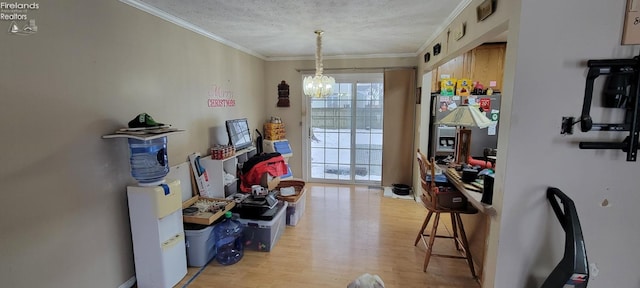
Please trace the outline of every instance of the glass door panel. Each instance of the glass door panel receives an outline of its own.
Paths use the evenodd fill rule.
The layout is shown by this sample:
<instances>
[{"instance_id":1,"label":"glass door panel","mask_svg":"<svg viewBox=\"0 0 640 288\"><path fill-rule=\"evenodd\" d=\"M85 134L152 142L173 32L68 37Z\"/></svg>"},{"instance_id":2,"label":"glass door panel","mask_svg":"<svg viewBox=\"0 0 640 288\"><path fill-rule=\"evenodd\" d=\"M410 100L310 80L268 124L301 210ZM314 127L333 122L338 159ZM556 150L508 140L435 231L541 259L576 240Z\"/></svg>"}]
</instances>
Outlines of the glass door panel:
<instances>
[{"instance_id":1,"label":"glass door panel","mask_svg":"<svg viewBox=\"0 0 640 288\"><path fill-rule=\"evenodd\" d=\"M382 74L375 81L364 81L351 77L336 77L336 87L333 95L323 98L312 98L309 102L310 110L309 128L310 152L308 161L311 181L352 182L360 182L378 184L381 180L382 150L382 107L383 93Z\"/></svg>"}]
</instances>

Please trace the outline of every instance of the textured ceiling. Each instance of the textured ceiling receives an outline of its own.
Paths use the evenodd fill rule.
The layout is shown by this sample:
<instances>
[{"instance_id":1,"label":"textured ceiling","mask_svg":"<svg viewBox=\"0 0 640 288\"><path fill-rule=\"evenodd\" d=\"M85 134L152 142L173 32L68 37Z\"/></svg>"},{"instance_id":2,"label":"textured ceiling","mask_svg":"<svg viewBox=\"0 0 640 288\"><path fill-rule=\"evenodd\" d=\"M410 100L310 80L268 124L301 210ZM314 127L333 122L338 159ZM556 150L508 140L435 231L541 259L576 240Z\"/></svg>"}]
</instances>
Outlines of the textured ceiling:
<instances>
[{"instance_id":1,"label":"textured ceiling","mask_svg":"<svg viewBox=\"0 0 640 288\"><path fill-rule=\"evenodd\" d=\"M431 38L457 13L470 1L466 0L329 0L325 1L291 0L121 0L131 5L206 35L231 46L265 59L312 58L315 52L315 37L314 30L324 30L323 41L323 57L407 56L416 55Z\"/></svg>"}]
</instances>

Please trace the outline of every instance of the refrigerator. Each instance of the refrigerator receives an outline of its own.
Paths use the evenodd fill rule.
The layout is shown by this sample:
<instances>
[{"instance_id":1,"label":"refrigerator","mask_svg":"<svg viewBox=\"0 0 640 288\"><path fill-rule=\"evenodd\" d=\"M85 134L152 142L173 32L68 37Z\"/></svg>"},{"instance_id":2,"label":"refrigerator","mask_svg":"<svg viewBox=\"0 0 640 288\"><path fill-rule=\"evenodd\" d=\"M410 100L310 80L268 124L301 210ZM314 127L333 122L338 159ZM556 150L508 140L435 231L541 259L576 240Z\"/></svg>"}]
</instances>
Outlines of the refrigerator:
<instances>
[{"instance_id":1,"label":"refrigerator","mask_svg":"<svg viewBox=\"0 0 640 288\"><path fill-rule=\"evenodd\" d=\"M434 92L431 96L431 102L429 122L430 128L429 131L429 142L428 147L429 153L429 157L444 158L455 153L455 142L456 128L437 124L437 122L446 116L456 107L461 105L466 102L472 105L481 105L487 108L484 112L488 118L496 121L496 126L482 129L475 127L468 127L471 131L471 156L479 159L483 159L483 152L485 148L492 148L497 149L497 142L500 102L501 94L485 95L457 96L442 96Z\"/></svg>"}]
</instances>

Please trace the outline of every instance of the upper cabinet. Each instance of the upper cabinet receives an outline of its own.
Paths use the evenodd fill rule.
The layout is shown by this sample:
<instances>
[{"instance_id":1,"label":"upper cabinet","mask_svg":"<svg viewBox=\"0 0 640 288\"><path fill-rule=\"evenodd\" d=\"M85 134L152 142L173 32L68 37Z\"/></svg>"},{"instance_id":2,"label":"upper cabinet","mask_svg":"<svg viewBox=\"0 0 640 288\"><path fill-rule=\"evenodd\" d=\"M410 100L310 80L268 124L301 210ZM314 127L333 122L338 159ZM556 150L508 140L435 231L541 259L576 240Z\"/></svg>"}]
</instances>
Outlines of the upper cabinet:
<instances>
[{"instance_id":1,"label":"upper cabinet","mask_svg":"<svg viewBox=\"0 0 640 288\"><path fill-rule=\"evenodd\" d=\"M495 81L496 83L494 90L502 91L502 84L504 65L505 52L506 44L486 44L488 45L483 45L471 50L471 62L470 79L473 81L478 81L483 84L485 88L489 87L491 81Z\"/></svg>"},{"instance_id":2,"label":"upper cabinet","mask_svg":"<svg viewBox=\"0 0 640 288\"><path fill-rule=\"evenodd\" d=\"M492 88L498 91L502 91L502 81L503 77L506 43L497 43L495 44L485 44L477 47L468 52L461 55L433 70L432 77L432 92L437 92L440 88L439 82L440 76L444 74L456 79L467 78L473 81L478 81L484 85L485 89L489 87L491 81L495 81L496 85Z\"/></svg>"}]
</instances>

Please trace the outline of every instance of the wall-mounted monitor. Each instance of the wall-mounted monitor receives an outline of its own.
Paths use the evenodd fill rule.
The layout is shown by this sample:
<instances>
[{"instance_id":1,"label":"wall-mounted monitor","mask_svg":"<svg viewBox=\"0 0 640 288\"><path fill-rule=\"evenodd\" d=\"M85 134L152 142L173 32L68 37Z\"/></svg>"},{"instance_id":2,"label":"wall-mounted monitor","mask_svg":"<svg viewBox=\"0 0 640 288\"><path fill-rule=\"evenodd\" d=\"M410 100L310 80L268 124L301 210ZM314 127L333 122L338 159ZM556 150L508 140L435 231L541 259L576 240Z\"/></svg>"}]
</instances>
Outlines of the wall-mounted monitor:
<instances>
[{"instance_id":1,"label":"wall-mounted monitor","mask_svg":"<svg viewBox=\"0 0 640 288\"><path fill-rule=\"evenodd\" d=\"M229 145L232 145L236 150L240 150L249 147L253 145L249 128L247 118L243 118L239 119L228 120L225 122L227 131L229 138Z\"/></svg>"}]
</instances>

